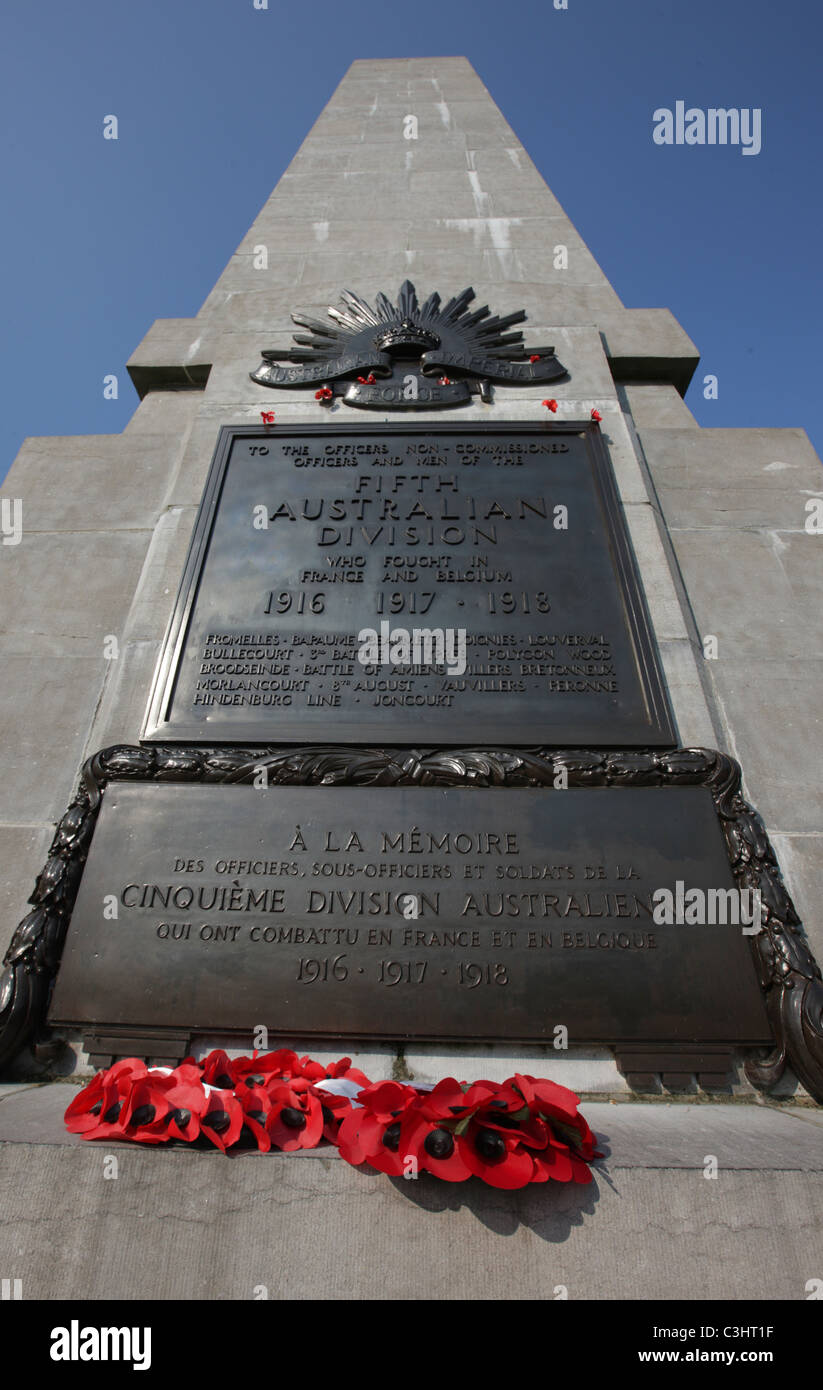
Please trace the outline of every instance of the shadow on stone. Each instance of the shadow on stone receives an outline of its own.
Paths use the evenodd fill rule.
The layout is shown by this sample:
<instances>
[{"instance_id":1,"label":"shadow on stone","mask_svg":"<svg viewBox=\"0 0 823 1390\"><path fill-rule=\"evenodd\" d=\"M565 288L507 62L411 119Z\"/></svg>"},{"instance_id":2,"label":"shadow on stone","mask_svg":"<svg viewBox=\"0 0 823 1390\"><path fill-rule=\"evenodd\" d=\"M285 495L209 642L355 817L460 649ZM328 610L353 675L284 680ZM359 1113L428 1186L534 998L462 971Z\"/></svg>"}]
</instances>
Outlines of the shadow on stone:
<instances>
[{"instance_id":1,"label":"shadow on stone","mask_svg":"<svg viewBox=\"0 0 823 1390\"><path fill-rule=\"evenodd\" d=\"M522 1227L528 1227L539 1238L550 1243L562 1243L568 1239L573 1228L582 1225L585 1217L594 1213L599 1194L596 1178L588 1184L548 1182L513 1191L491 1188L475 1178L462 1183L449 1184L423 1172L414 1180L395 1178L387 1179L397 1192L423 1210L435 1214L468 1210L484 1225L496 1234L512 1236Z\"/></svg>"}]
</instances>

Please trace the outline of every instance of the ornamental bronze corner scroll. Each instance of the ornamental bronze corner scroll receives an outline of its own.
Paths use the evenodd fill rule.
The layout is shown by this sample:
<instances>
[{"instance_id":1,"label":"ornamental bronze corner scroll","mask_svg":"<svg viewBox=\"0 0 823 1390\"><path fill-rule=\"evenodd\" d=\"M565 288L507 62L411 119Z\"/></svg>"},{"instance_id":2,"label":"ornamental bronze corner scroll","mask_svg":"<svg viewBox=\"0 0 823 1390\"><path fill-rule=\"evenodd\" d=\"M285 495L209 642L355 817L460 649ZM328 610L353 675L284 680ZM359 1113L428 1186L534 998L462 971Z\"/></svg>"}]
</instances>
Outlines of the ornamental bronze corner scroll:
<instances>
[{"instance_id":1,"label":"ornamental bronze corner scroll","mask_svg":"<svg viewBox=\"0 0 823 1390\"><path fill-rule=\"evenodd\" d=\"M440 295L434 292L420 306L414 286L408 279L401 285L396 306L381 292L374 307L348 290L341 295L345 308L327 308L331 324L300 314L292 314L292 321L310 332L294 335L295 348L262 351L263 363L249 378L261 386L284 388L315 386L321 405L330 406L337 395L349 406L368 409L426 409L465 405L477 393L485 403L492 400L492 383L544 385L569 376L550 346L526 347L521 332L505 332L527 318L523 309L502 317L491 316L488 306L469 312L475 293L470 286L442 306Z\"/></svg>"},{"instance_id":2,"label":"ornamental bronze corner scroll","mask_svg":"<svg viewBox=\"0 0 823 1390\"><path fill-rule=\"evenodd\" d=\"M570 788L705 786L712 794L737 888L761 892L761 930L750 938L776 1048L768 1056L746 1062L746 1076L759 1088L773 1087L789 1064L810 1095L823 1104L823 977L805 938L760 816L742 797L740 766L724 753L705 749L609 752L572 749L511 750L496 748L414 749L400 748L181 746L175 747L118 745L99 752L85 764L77 794L58 825L48 859L29 900L32 908L18 927L7 952L0 984L0 1067L28 1044L47 1045L45 1014L104 791L109 782L138 782L250 784L264 767L269 786L494 787L555 789L561 769Z\"/></svg>"}]
</instances>

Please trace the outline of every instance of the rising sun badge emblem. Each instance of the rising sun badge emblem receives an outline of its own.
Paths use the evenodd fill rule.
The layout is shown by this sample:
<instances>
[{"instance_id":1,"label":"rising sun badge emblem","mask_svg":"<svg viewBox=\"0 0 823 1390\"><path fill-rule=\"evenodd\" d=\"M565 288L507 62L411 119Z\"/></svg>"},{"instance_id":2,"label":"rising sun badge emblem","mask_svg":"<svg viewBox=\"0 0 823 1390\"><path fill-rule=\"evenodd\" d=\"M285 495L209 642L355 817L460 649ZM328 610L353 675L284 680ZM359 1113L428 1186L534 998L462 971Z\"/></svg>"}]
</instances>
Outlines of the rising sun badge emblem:
<instances>
[{"instance_id":1,"label":"rising sun badge emblem","mask_svg":"<svg viewBox=\"0 0 823 1390\"><path fill-rule=\"evenodd\" d=\"M507 331L527 318L523 309L501 317L491 315L488 306L469 310L475 294L470 286L444 304L434 292L420 306L414 285L408 280L402 284L395 305L381 292L372 306L348 290L342 293L343 308L328 307L329 322L293 313L292 321L309 332L294 334L294 348L264 351L262 365L249 376L260 385L280 388L319 387L315 394L321 405L331 406L336 396L352 407L379 409L427 409L466 404L473 393L491 401L492 383L542 385L568 376L551 346L526 347L521 331Z\"/></svg>"}]
</instances>

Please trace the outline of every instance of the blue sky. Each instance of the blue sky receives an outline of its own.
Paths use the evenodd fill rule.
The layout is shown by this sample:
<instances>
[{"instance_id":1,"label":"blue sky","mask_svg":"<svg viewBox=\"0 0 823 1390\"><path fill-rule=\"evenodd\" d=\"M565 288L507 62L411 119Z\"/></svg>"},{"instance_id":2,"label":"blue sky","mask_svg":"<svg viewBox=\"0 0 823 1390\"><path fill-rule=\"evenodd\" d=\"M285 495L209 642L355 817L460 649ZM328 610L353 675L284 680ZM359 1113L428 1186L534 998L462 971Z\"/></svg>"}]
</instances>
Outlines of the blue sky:
<instances>
[{"instance_id":1,"label":"blue sky","mask_svg":"<svg viewBox=\"0 0 823 1390\"><path fill-rule=\"evenodd\" d=\"M820 361L823 107L820 74L823 9L818 0L568 0L568 10L554 10L554 0L420 0L361 5L325 0L254 8L252 0L4 0L0 62L4 214L0 226L4 310L0 478L26 435L118 433L138 404L124 364L155 318L193 316L353 58L460 53L469 58L628 307L668 306L698 345L703 359L687 398L701 425L804 427L822 453ZM652 139L652 112L681 100L694 107L760 108L763 149L753 157L734 147L660 147ZM114 371L121 381L118 401L103 400L102 377ZM120 119L119 141L102 140L102 118L112 112ZM703 400L702 377L718 376L718 400Z\"/></svg>"}]
</instances>

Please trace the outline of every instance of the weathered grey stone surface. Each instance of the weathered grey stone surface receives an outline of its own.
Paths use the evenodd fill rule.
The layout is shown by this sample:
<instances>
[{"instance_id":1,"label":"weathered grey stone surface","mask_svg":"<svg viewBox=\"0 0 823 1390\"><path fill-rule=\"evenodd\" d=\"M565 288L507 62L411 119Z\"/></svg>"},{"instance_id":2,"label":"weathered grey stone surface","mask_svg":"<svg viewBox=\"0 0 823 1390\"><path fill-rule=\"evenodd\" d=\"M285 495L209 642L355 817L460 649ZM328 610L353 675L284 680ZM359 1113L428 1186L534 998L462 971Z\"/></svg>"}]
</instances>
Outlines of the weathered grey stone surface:
<instances>
[{"instance_id":1,"label":"weathered grey stone surface","mask_svg":"<svg viewBox=\"0 0 823 1390\"><path fill-rule=\"evenodd\" d=\"M3 751L3 780L0 786L0 818L9 829L56 821L64 811L75 786L86 735L92 721L100 689L103 661L101 657L63 655L57 659L42 651L35 655L5 655L2 664L3 696L0 706L0 747ZM25 899L33 886L32 881L21 898L16 919L23 915Z\"/></svg>"},{"instance_id":2,"label":"weathered grey stone surface","mask_svg":"<svg viewBox=\"0 0 823 1390\"><path fill-rule=\"evenodd\" d=\"M810 834L772 832L772 842L786 878L791 885L794 901L811 943L818 963L823 959L823 920L821 920L820 905L823 900L823 831Z\"/></svg>"},{"instance_id":3,"label":"weathered grey stone surface","mask_svg":"<svg viewBox=\"0 0 823 1390\"><path fill-rule=\"evenodd\" d=\"M87 535L100 531L152 529L167 483L169 468L180 448L180 440L167 432L151 434L143 431L138 455L128 433L113 435L35 438L26 439L5 483L6 494L25 496L24 531L26 536L66 533Z\"/></svg>"},{"instance_id":4,"label":"weathered grey stone surface","mask_svg":"<svg viewBox=\"0 0 823 1390\"><path fill-rule=\"evenodd\" d=\"M150 687L161 650L160 640L130 640L121 645L119 661L111 663L107 681L101 693L98 705L86 736L83 752L83 761L101 749L119 743L135 743L134 728L140 729L145 712L146 692Z\"/></svg>"},{"instance_id":5,"label":"weathered grey stone surface","mask_svg":"<svg viewBox=\"0 0 823 1390\"><path fill-rule=\"evenodd\" d=\"M688 637L659 640L660 655L671 702L677 713L679 734L682 746L714 748L723 746L724 740L719 718L706 698L706 691L699 668L701 656Z\"/></svg>"},{"instance_id":6,"label":"weathered grey stone surface","mask_svg":"<svg viewBox=\"0 0 823 1390\"><path fill-rule=\"evenodd\" d=\"M4 609L2 643L5 653L40 655L44 663L59 661L62 657L96 659L103 665L105 637L120 632L143 568L152 533L149 529L107 530L100 528L87 531L26 532L14 556L14 569L3 575Z\"/></svg>"},{"instance_id":7,"label":"weathered grey stone surface","mask_svg":"<svg viewBox=\"0 0 823 1390\"><path fill-rule=\"evenodd\" d=\"M252 1299L265 1289L270 1299L576 1299L803 1300L808 1279L819 1276L823 1221L823 1121L817 1112L748 1106L591 1104L585 1110L604 1152L590 1185L545 1184L514 1193L499 1193L475 1181L451 1186L424 1175L411 1182L353 1169L333 1153L235 1156L87 1143L69 1136L48 1139L74 1089L64 1085L0 1097L0 1180L5 1196L0 1236L0 1266L23 1281L23 1298ZM717 1159L717 1179L704 1176L710 1158ZM105 1178L115 1157L118 1177Z\"/></svg>"},{"instance_id":8,"label":"weathered grey stone surface","mask_svg":"<svg viewBox=\"0 0 823 1390\"><path fill-rule=\"evenodd\" d=\"M681 394L685 393L698 362L697 348L667 309L624 311L617 315L607 312L600 319L603 340L616 381L626 383L650 381L673 384Z\"/></svg>"},{"instance_id":9,"label":"weathered grey stone surface","mask_svg":"<svg viewBox=\"0 0 823 1390\"><path fill-rule=\"evenodd\" d=\"M659 400L649 410L649 387L627 387L626 396L639 411L639 438L688 597L697 644L710 636L717 638L717 656L700 663L722 744L742 763L747 794L759 809L781 854L783 870L819 959L823 950L823 915L820 908L821 836L823 829L823 790L818 772L823 762L823 717L820 695L823 685L823 550L820 536L805 530L807 500L823 496L823 471L803 429L705 429L668 427Z\"/></svg>"},{"instance_id":10,"label":"weathered grey stone surface","mask_svg":"<svg viewBox=\"0 0 823 1390\"><path fill-rule=\"evenodd\" d=\"M692 427L659 428L642 426L638 420L642 443L671 530L708 528L716 532L754 527L766 531L804 532L808 497L823 496L823 471L804 429L699 429ZM633 397L635 388L626 388Z\"/></svg>"},{"instance_id":11,"label":"weathered grey stone surface","mask_svg":"<svg viewBox=\"0 0 823 1390\"><path fill-rule=\"evenodd\" d=\"M674 385L640 382L621 387L618 393L619 398L632 417L637 429L644 430L658 428L671 429L691 427L697 429L697 422Z\"/></svg>"}]
</instances>

